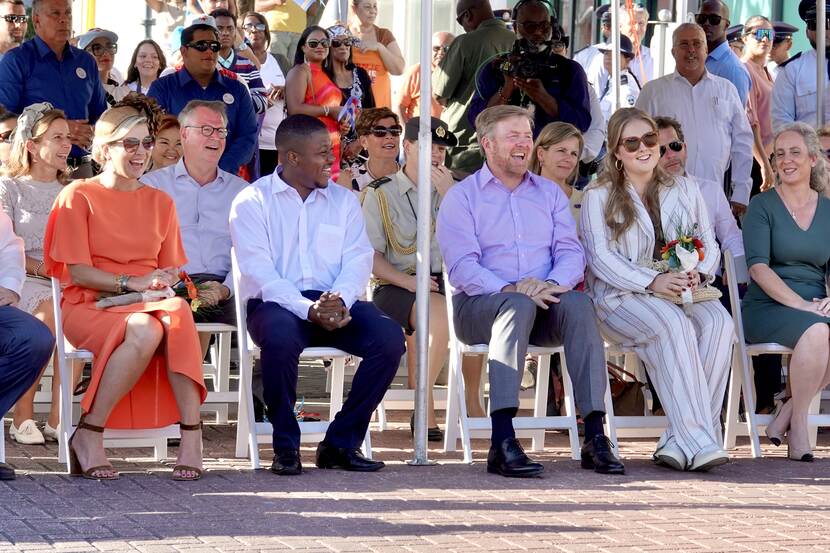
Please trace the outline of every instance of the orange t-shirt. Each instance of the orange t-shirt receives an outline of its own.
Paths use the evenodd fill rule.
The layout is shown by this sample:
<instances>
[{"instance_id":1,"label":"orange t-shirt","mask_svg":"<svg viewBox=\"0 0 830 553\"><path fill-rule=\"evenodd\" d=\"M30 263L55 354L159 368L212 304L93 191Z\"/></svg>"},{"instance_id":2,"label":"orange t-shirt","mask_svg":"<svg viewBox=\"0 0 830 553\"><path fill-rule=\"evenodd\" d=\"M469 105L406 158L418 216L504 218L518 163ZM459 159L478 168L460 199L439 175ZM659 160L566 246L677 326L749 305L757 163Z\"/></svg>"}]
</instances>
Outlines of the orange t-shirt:
<instances>
[{"instance_id":1,"label":"orange t-shirt","mask_svg":"<svg viewBox=\"0 0 830 553\"><path fill-rule=\"evenodd\" d=\"M419 63L410 67L405 74L404 81L401 88L400 98L397 104L402 107L401 111L409 118L419 116L420 112L421 88L421 64ZM444 107L433 98L431 100L431 114L433 117L440 118Z\"/></svg>"},{"instance_id":2,"label":"orange t-shirt","mask_svg":"<svg viewBox=\"0 0 830 553\"><path fill-rule=\"evenodd\" d=\"M383 107L392 108L391 87L391 82L390 75L378 52L374 51L362 53L358 47L353 47L352 52L352 60L354 64L365 69L368 73L372 81L372 89L375 100L376 107ZM389 29L375 27L378 42L386 46L397 41Z\"/></svg>"}]
</instances>

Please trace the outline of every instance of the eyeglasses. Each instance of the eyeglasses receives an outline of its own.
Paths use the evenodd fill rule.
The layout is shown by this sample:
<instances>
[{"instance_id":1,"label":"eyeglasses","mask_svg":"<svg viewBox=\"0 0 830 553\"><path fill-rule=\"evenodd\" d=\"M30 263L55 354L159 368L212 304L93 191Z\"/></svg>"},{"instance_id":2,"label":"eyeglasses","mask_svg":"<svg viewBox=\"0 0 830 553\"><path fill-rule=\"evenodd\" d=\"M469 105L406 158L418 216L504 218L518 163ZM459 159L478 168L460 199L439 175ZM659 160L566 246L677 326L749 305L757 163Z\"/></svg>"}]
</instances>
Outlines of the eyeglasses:
<instances>
[{"instance_id":1,"label":"eyeglasses","mask_svg":"<svg viewBox=\"0 0 830 553\"><path fill-rule=\"evenodd\" d=\"M823 154L825 157L826 158L830 159L830 149L825 149L824 151L823 149ZM1 138L4 135L0 135Z\"/></svg>"},{"instance_id":2,"label":"eyeglasses","mask_svg":"<svg viewBox=\"0 0 830 553\"><path fill-rule=\"evenodd\" d=\"M383 138L389 136L395 137L399 137L402 133L402 126L396 125L390 127L378 126L371 127L370 131L372 135L378 138Z\"/></svg>"},{"instance_id":3,"label":"eyeglasses","mask_svg":"<svg viewBox=\"0 0 830 553\"><path fill-rule=\"evenodd\" d=\"M438 53L442 51L445 53L449 50L449 46L432 46L432 49L433 53Z\"/></svg>"},{"instance_id":4,"label":"eyeglasses","mask_svg":"<svg viewBox=\"0 0 830 553\"><path fill-rule=\"evenodd\" d=\"M10 129L12 130L5 131L1 133L0 134L0 143L10 143L12 142L12 138L15 131L15 129Z\"/></svg>"},{"instance_id":5,"label":"eyeglasses","mask_svg":"<svg viewBox=\"0 0 830 553\"><path fill-rule=\"evenodd\" d=\"M463 26L463 21L466 16L470 14L471 10L471 9L468 8L457 15L456 20L457 24Z\"/></svg>"},{"instance_id":6,"label":"eyeglasses","mask_svg":"<svg viewBox=\"0 0 830 553\"><path fill-rule=\"evenodd\" d=\"M664 157L669 148L674 152L680 152L683 148L683 143L679 141L673 141L664 146L660 146L660 158Z\"/></svg>"},{"instance_id":7,"label":"eyeglasses","mask_svg":"<svg viewBox=\"0 0 830 553\"><path fill-rule=\"evenodd\" d=\"M125 151L130 154L135 153L140 145L146 150L148 151L152 150L155 144L155 139L151 136L147 136L141 139L130 137L124 139L120 141L116 141L114 144L121 144Z\"/></svg>"},{"instance_id":8,"label":"eyeglasses","mask_svg":"<svg viewBox=\"0 0 830 553\"><path fill-rule=\"evenodd\" d=\"M215 53L219 52L221 48L221 45L219 41L213 41L201 40L196 42L192 42L185 45L185 47L194 49L200 52L205 52L209 50Z\"/></svg>"},{"instance_id":9,"label":"eyeglasses","mask_svg":"<svg viewBox=\"0 0 830 553\"><path fill-rule=\"evenodd\" d=\"M774 41L775 33L773 29L759 28L760 29L748 30L743 34L746 36L754 36L755 40L760 42L765 38L770 42Z\"/></svg>"},{"instance_id":10,"label":"eyeglasses","mask_svg":"<svg viewBox=\"0 0 830 553\"><path fill-rule=\"evenodd\" d=\"M95 44L87 48L88 51L92 53L93 56L98 57L102 55L106 52L113 55L117 53L117 44L109 44L105 45Z\"/></svg>"},{"instance_id":11,"label":"eyeglasses","mask_svg":"<svg viewBox=\"0 0 830 553\"><path fill-rule=\"evenodd\" d=\"M330 43L332 48L338 48L342 46L351 47L354 43L352 39L344 39L340 40L336 39L332 39Z\"/></svg>"},{"instance_id":12,"label":"eyeglasses","mask_svg":"<svg viewBox=\"0 0 830 553\"><path fill-rule=\"evenodd\" d=\"M722 21L723 17L717 14L701 14L695 14L695 20L697 24L702 26L706 24L707 22L712 25L715 26L719 25Z\"/></svg>"},{"instance_id":13,"label":"eyeglasses","mask_svg":"<svg viewBox=\"0 0 830 553\"><path fill-rule=\"evenodd\" d=\"M551 23L548 19L547 21L533 22L523 22L518 24L529 34L533 34L539 32L547 33L552 29Z\"/></svg>"},{"instance_id":14,"label":"eyeglasses","mask_svg":"<svg viewBox=\"0 0 830 553\"><path fill-rule=\"evenodd\" d=\"M210 137L214 135L214 133L221 139L227 138L228 132L228 128L219 128L208 125L197 126L193 125L188 125L183 128L195 128L200 129L201 135L205 137Z\"/></svg>"},{"instance_id":15,"label":"eyeglasses","mask_svg":"<svg viewBox=\"0 0 830 553\"><path fill-rule=\"evenodd\" d=\"M817 29L817 21L814 19L813 19L805 21L807 30L814 31ZM826 29L830 29L830 16L828 16L825 22L825 27Z\"/></svg>"},{"instance_id":16,"label":"eyeglasses","mask_svg":"<svg viewBox=\"0 0 830 553\"><path fill-rule=\"evenodd\" d=\"M651 131L639 137L628 137L621 140L620 143L628 153L635 153L639 148L641 143L648 148L652 148L658 144L659 140L658 133L654 131Z\"/></svg>"},{"instance_id":17,"label":"eyeglasses","mask_svg":"<svg viewBox=\"0 0 830 553\"><path fill-rule=\"evenodd\" d=\"M263 33L266 29L266 25L262 23L258 23L254 24L246 24L242 27L244 31L251 32L258 31Z\"/></svg>"},{"instance_id":18,"label":"eyeglasses","mask_svg":"<svg viewBox=\"0 0 830 553\"><path fill-rule=\"evenodd\" d=\"M305 45L312 49L315 49L319 47L326 48L330 48L331 42L327 39L320 40L308 40Z\"/></svg>"},{"instance_id":19,"label":"eyeglasses","mask_svg":"<svg viewBox=\"0 0 830 553\"><path fill-rule=\"evenodd\" d=\"M16 24L23 24L27 23L28 19L28 15L16 15L11 14L3 16L3 17L6 22Z\"/></svg>"}]
</instances>

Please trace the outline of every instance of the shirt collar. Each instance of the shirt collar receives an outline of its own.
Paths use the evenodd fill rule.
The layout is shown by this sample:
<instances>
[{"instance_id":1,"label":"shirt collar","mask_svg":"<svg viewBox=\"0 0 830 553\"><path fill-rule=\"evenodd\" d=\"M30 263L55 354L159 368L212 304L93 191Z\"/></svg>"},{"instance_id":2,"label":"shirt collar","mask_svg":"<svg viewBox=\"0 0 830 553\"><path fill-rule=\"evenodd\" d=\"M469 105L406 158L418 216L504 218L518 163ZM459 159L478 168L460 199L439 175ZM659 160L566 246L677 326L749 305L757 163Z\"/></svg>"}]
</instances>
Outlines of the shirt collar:
<instances>
[{"instance_id":1,"label":"shirt collar","mask_svg":"<svg viewBox=\"0 0 830 553\"><path fill-rule=\"evenodd\" d=\"M196 82L195 80L186 68L183 65L176 73L178 81L180 86L184 86L191 82ZM215 70L211 80L211 82L217 82L223 84L222 76L218 70Z\"/></svg>"},{"instance_id":2,"label":"shirt collar","mask_svg":"<svg viewBox=\"0 0 830 553\"><path fill-rule=\"evenodd\" d=\"M190 175L185 165L184 156L173 166L173 175L176 180L182 178L186 179L195 184L199 185ZM215 179L206 185L217 183L223 184L225 180L225 173L217 166L217 175Z\"/></svg>"},{"instance_id":3,"label":"shirt collar","mask_svg":"<svg viewBox=\"0 0 830 553\"><path fill-rule=\"evenodd\" d=\"M476 30L491 27L501 27L506 28L505 23L500 19L493 17L493 18L483 21Z\"/></svg>"},{"instance_id":4,"label":"shirt collar","mask_svg":"<svg viewBox=\"0 0 830 553\"><path fill-rule=\"evenodd\" d=\"M281 178L282 166L278 166L271 176L271 193L275 195L285 192L292 187ZM338 185L329 179L329 186L325 188L318 188L309 195L309 199L314 200L315 194L319 194L328 199L329 191L329 187Z\"/></svg>"},{"instance_id":5,"label":"shirt collar","mask_svg":"<svg viewBox=\"0 0 830 553\"><path fill-rule=\"evenodd\" d=\"M497 183L501 184L501 181L496 177L493 174L489 167L488 163L486 161L478 172L477 175L479 186L482 188L491 183ZM529 171L526 171L524 176L519 186L519 187L527 183L532 184L536 184L536 180L538 177Z\"/></svg>"},{"instance_id":6,"label":"shirt collar","mask_svg":"<svg viewBox=\"0 0 830 553\"><path fill-rule=\"evenodd\" d=\"M707 56L715 60L720 61L727 57L731 51L728 41L725 41L722 43L709 53Z\"/></svg>"},{"instance_id":7,"label":"shirt collar","mask_svg":"<svg viewBox=\"0 0 830 553\"><path fill-rule=\"evenodd\" d=\"M50 54L55 55L53 50L36 34L32 42L33 42L39 57L43 58ZM69 43L65 44L63 52L64 57L74 57L73 49Z\"/></svg>"},{"instance_id":8,"label":"shirt collar","mask_svg":"<svg viewBox=\"0 0 830 553\"><path fill-rule=\"evenodd\" d=\"M676 70L670 75L676 80L681 80L688 85L693 86L689 81ZM711 76L708 70L704 69L703 75L698 83L705 80L710 80Z\"/></svg>"},{"instance_id":9,"label":"shirt collar","mask_svg":"<svg viewBox=\"0 0 830 553\"><path fill-rule=\"evenodd\" d=\"M415 189L415 186L409 178L404 171L402 167L396 175L396 180L399 193L402 196L406 194L410 189Z\"/></svg>"}]
</instances>

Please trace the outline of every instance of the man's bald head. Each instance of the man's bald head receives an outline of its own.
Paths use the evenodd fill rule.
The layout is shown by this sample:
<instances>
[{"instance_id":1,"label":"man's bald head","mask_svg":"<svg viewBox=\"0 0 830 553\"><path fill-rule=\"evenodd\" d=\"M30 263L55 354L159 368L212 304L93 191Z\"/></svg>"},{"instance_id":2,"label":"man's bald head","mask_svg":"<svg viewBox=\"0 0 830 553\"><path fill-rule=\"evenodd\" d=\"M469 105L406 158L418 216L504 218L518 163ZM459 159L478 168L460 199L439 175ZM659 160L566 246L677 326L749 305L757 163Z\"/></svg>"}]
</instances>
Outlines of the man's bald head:
<instances>
[{"instance_id":1,"label":"man's bald head","mask_svg":"<svg viewBox=\"0 0 830 553\"><path fill-rule=\"evenodd\" d=\"M728 19L730 18L730 10L727 4L721 0L704 0L701 4L700 13L715 13L721 15L721 17Z\"/></svg>"},{"instance_id":2,"label":"man's bald head","mask_svg":"<svg viewBox=\"0 0 830 553\"><path fill-rule=\"evenodd\" d=\"M477 29L482 22L492 19L494 16L491 4L489 0L458 0L456 7L457 22L464 28L467 33Z\"/></svg>"},{"instance_id":3,"label":"man's bald head","mask_svg":"<svg viewBox=\"0 0 830 553\"><path fill-rule=\"evenodd\" d=\"M728 6L721 0L704 0L701 5L696 19L698 24L700 24L705 32L709 51L711 51L722 43L726 41L726 30L730 24L730 15ZM719 16L720 20L716 25L711 21L712 16Z\"/></svg>"}]
</instances>

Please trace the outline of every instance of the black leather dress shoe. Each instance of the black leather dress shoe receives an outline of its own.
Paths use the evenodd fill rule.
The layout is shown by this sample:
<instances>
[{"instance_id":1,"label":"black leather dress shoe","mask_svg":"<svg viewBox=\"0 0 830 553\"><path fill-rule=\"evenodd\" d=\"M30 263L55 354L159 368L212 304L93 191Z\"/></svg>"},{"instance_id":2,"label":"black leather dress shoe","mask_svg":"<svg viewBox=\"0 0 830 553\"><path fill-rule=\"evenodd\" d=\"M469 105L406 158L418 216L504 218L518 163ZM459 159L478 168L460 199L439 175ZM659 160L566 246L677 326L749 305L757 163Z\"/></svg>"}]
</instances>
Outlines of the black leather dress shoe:
<instances>
[{"instance_id":1,"label":"black leather dress shoe","mask_svg":"<svg viewBox=\"0 0 830 553\"><path fill-rule=\"evenodd\" d=\"M5 463L0 463L0 480L15 480L16 476L14 469L9 465Z\"/></svg>"},{"instance_id":2,"label":"black leather dress shoe","mask_svg":"<svg viewBox=\"0 0 830 553\"><path fill-rule=\"evenodd\" d=\"M295 450L282 450L276 452L273 462L270 469L273 473L280 475L299 475L302 471L302 466L299 451Z\"/></svg>"},{"instance_id":3,"label":"black leather dress shoe","mask_svg":"<svg viewBox=\"0 0 830 553\"><path fill-rule=\"evenodd\" d=\"M593 469L595 472L603 474L624 474L625 470L624 466L620 460L613 454L611 441L604 435L600 434L593 437L593 439L583 445L581 452L581 466L585 469Z\"/></svg>"},{"instance_id":4,"label":"black leather dress shoe","mask_svg":"<svg viewBox=\"0 0 830 553\"><path fill-rule=\"evenodd\" d=\"M506 477L534 477L539 475L544 471L544 467L539 463L533 462L525 453L517 438L507 438L497 445L492 445L488 453L487 466L487 471L491 473L499 474Z\"/></svg>"},{"instance_id":5,"label":"black leather dress shoe","mask_svg":"<svg viewBox=\"0 0 830 553\"><path fill-rule=\"evenodd\" d=\"M373 472L381 469L386 465L380 461L374 461L365 457L358 448L339 448L320 442L317 449L316 456L316 467L323 469L340 468L348 471L365 472Z\"/></svg>"}]
</instances>

